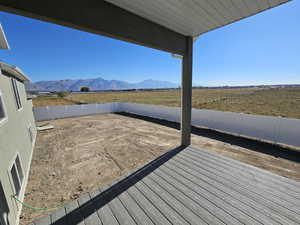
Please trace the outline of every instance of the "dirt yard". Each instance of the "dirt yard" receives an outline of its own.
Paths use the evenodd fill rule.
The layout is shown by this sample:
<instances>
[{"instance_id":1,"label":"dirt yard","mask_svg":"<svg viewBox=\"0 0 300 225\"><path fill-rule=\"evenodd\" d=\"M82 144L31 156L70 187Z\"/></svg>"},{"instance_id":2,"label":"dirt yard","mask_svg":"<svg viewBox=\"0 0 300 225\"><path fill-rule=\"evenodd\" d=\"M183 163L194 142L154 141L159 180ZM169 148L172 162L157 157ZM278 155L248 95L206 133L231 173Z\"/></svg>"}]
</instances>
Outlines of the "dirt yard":
<instances>
[{"instance_id":1,"label":"dirt yard","mask_svg":"<svg viewBox=\"0 0 300 225\"><path fill-rule=\"evenodd\" d=\"M103 114L83 117L54 120L49 122L56 127L51 130L39 132L34 152L28 184L25 196L25 202L36 207L49 207L76 199L82 194L108 184L121 175L147 163L162 154L178 146L180 141L180 134L178 130L172 128L141 120L114 114ZM290 178L300 181L300 164L254 151L204 137L192 135L192 145L233 158ZM43 215L50 214L52 211L34 211L23 207L21 219L21 224L27 224Z\"/></svg>"}]
</instances>

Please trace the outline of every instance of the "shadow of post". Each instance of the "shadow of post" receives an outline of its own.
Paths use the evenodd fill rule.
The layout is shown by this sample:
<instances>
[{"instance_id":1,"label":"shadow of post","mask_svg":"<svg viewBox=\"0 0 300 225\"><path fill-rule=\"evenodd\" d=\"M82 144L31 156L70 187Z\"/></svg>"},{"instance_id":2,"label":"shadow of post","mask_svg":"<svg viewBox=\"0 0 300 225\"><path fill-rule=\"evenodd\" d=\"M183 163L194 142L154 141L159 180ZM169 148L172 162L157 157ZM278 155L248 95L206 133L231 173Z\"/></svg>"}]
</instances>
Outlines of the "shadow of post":
<instances>
[{"instance_id":1,"label":"shadow of post","mask_svg":"<svg viewBox=\"0 0 300 225\"><path fill-rule=\"evenodd\" d=\"M173 157L178 153L186 147L180 146L171 150L154 160L142 167L138 169L134 172L127 176L123 176L120 178L110 186L106 187L101 193L90 200L51 224L54 225L64 225L79 224L79 223L105 205L113 199L142 179L163 164Z\"/></svg>"}]
</instances>

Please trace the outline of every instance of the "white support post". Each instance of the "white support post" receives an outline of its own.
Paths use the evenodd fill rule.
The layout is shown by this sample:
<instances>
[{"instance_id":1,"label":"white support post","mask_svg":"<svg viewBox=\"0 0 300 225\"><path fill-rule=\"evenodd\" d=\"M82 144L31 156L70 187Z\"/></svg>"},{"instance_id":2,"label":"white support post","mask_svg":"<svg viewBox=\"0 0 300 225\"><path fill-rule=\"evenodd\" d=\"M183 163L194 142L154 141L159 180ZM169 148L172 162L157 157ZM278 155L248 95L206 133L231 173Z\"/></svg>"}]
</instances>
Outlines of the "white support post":
<instances>
[{"instance_id":1,"label":"white support post","mask_svg":"<svg viewBox=\"0 0 300 225\"><path fill-rule=\"evenodd\" d=\"M191 142L191 119L192 97L192 76L193 46L193 38L191 37L186 37L186 48L184 56L183 54L182 65L182 72L181 103L181 111L182 109L181 116L181 145L184 146L189 146Z\"/></svg>"}]
</instances>

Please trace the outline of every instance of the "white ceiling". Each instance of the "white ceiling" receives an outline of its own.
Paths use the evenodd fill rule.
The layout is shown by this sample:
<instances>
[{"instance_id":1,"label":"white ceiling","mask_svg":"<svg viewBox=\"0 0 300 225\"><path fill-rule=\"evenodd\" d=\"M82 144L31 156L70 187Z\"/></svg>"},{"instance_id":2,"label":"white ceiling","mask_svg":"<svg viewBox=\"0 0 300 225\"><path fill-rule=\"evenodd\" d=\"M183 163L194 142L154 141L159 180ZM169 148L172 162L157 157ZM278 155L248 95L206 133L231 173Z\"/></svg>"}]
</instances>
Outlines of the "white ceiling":
<instances>
[{"instance_id":1,"label":"white ceiling","mask_svg":"<svg viewBox=\"0 0 300 225\"><path fill-rule=\"evenodd\" d=\"M289 1L291 0L105 0L142 17L166 27L172 30L187 36L191 36L195 37L209 31L233 22L250 16L265 10Z\"/></svg>"}]
</instances>

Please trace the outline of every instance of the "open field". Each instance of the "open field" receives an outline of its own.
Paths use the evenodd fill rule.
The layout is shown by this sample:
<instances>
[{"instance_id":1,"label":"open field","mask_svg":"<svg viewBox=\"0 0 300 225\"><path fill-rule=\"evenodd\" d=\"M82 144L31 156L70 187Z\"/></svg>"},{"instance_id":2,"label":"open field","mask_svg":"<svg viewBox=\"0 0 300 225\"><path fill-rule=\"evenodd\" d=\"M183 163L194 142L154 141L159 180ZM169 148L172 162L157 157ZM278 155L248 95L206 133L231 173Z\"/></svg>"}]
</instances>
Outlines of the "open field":
<instances>
[{"instance_id":1,"label":"open field","mask_svg":"<svg viewBox=\"0 0 300 225\"><path fill-rule=\"evenodd\" d=\"M61 202L69 202L77 198L84 193L89 192L110 183L116 178L141 166L179 145L180 141L180 132L176 129L139 119L115 114L102 114L73 118L61 119L50 121L54 129L38 133L37 140L33 156L27 189L25 195L25 202L36 207L49 207L57 205ZM252 150L231 143L227 143L210 138L192 134L192 145L268 170L274 173L300 181L300 165L296 162L290 161L277 156L261 153L259 149ZM41 216L48 214L52 211L34 211L24 207L22 213L21 224L27 224ZM39 122L44 124L47 122Z\"/></svg>"},{"instance_id":2,"label":"open field","mask_svg":"<svg viewBox=\"0 0 300 225\"><path fill-rule=\"evenodd\" d=\"M296 118L300 119L300 87L298 88L248 88L226 89L193 89L193 108L200 109L208 109L224 111L239 112L251 114L256 114L274 116L278 116ZM58 97L39 97L34 100L34 106L57 105L63 105L83 103L97 103L120 102L127 102L149 104L171 106L180 106L180 90L171 90L169 91L147 91L125 92L112 92L90 93L83 94L79 93L73 93L63 99Z\"/></svg>"},{"instance_id":3,"label":"open field","mask_svg":"<svg viewBox=\"0 0 300 225\"><path fill-rule=\"evenodd\" d=\"M55 95L50 95L48 96L41 96L33 99L33 105L36 106L51 106L68 105L74 105L75 103L69 100L64 98L58 97Z\"/></svg>"}]
</instances>

